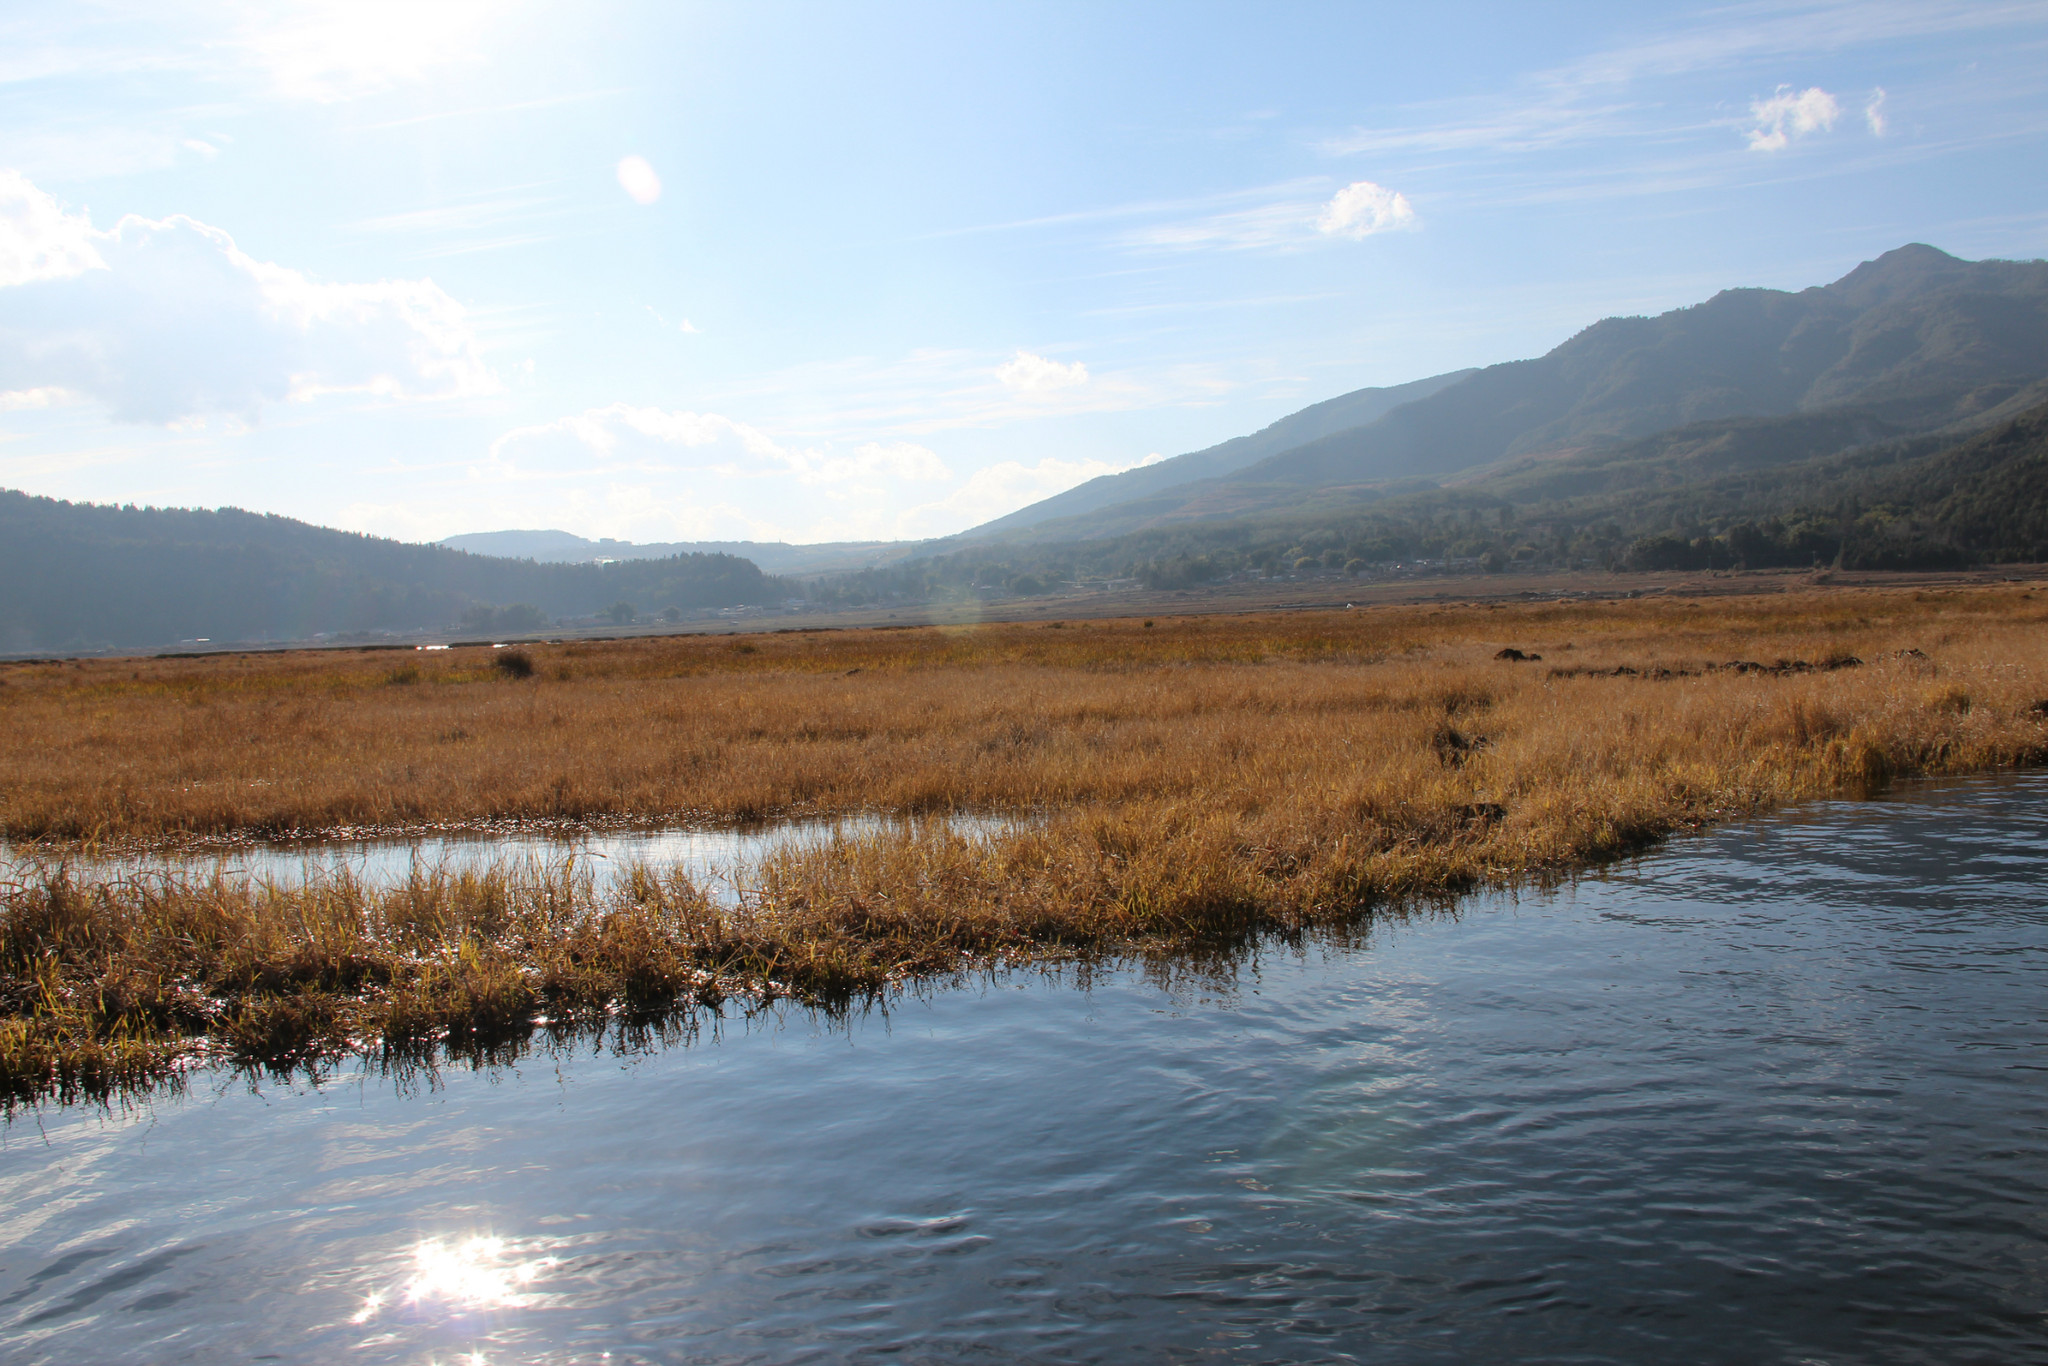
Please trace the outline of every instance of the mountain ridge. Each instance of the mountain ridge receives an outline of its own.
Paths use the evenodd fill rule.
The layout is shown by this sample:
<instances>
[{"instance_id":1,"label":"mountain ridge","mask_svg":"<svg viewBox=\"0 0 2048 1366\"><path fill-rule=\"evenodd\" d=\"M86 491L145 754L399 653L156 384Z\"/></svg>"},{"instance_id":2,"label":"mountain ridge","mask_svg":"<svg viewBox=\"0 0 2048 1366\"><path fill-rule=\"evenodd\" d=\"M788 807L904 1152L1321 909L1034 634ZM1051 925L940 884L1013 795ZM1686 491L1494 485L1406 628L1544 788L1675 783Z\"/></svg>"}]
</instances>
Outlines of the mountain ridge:
<instances>
[{"instance_id":1,"label":"mountain ridge","mask_svg":"<svg viewBox=\"0 0 2048 1366\"><path fill-rule=\"evenodd\" d=\"M1040 522L1025 530L1033 538L1099 538L1156 526L1276 512L1320 494L1367 500L1513 458L1637 439L1698 422L1853 408L1900 431L1932 430L2009 410L2048 375L2048 262L1962 261L1926 244L1909 244L1860 265L1832 283L1795 291L1726 289L1698 304L1651 317L1600 319L1541 357L1484 367L1361 426L1327 434L1230 472L1146 497ZM971 541L998 524L992 522L958 539Z\"/></svg>"},{"instance_id":2,"label":"mountain ridge","mask_svg":"<svg viewBox=\"0 0 2048 1366\"><path fill-rule=\"evenodd\" d=\"M1295 445L1373 422L1402 404L1424 398L1476 372L1468 368L1397 385L1359 389L1311 405L1283 417L1256 432L1175 457L1096 478L962 533L967 536L1018 529L1048 520L1075 515L1134 498L1152 496L1179 485L1227 474Z\"/></svg>"}]
</instances>

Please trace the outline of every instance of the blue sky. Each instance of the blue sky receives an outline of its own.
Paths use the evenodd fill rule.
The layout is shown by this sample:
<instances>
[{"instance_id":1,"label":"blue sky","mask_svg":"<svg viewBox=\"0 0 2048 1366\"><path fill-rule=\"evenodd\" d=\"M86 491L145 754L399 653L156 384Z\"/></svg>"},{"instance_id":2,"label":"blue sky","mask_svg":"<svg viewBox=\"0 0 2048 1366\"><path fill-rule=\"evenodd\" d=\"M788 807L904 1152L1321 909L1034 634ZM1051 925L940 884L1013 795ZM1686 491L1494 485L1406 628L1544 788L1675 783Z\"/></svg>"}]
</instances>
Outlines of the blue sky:
<instances>
[{"instance_id":1,"label":"blue sky","mask_svg":"<svg viewBox=\"0 0 2048 1366\"><path fill-rule=\"evenodd\" d=\"M249 508L410 539L522 526L643 540L897 538L957 531L1098 474L1212 444L1339 392L1539 353L1601 316L1671 309L1735 285L1806 287L1910 240L1971 258L2048 256L2048 3L1460 4L485 4L464 0L183 6L76 1L0 8L0 485L72 499Z\"/></svg>"}]
</instances>

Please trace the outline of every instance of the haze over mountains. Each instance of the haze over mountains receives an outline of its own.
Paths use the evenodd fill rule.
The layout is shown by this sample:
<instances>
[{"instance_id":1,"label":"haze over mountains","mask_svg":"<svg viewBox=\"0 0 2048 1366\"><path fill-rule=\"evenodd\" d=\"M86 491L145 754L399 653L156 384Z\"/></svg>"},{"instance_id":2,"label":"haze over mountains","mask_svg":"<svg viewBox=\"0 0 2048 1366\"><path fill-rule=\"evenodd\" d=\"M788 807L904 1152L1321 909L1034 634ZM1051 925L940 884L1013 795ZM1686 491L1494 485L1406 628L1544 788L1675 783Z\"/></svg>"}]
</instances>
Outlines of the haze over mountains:
<instances>
[{"instance_id":1,"label":"haze over mountains","mask_svg":"<svg viewBox=\"0 0 2048 1366\"><path fill-rule=\"evenodd\" d=\"M441 539L437 545L477 555L532 560L543 563L595 563L666 558L678 555L701 554L729 555L749 559L769 574L801 574L842 572L866 567L908 553L910 542L836 542L799 545L779 542L731 541L637 543L608 538L590 539L556 529L465 533Z\"/></svg>"},{"instance_id":2,"label":"haze over mountains","mask_svg":"<svg viewBox=\"0 0 2048 1366\"><path fill-rule=\"evenodd\" d=\"M1391 387L1362 389L1313 405L1281 419L1251 435L1235 438L1201 451L1099 477L975 528L968 536L1010 530L1084 513L1153 495L1196 481L1226 475L1278 454L1335 434L1368 426L1404 404L1425 398L1476 372L1467 369Z\"/></svg>"},{"instance_id":3,"label":"haze over mountains","mask_svg":"<svg viewBox=\"0 0 2048 1366\"><path fill-rule=\"evenodd\" d=\"M1090 482L942 542L794 546L741 542L635 545L548 531L485 532L418 547L247 513L80 506L0 491L0 651L146 646L194 637L295 638L323 632L430 627L520 606L530 617L595 612L622 598L643 611L770 602L799 588L762 570L812 577L800 592L820 603L1037 592L1073 578L1138 577L1152 586L1189 585L1229 574L1371 566L1417 556L1499 568L1607 565L1642 567L1832 563L1886 568L2048 558L2048 262L1965 261L1913 244L1863 264L1832 284L1792 292L1741 288L1657 317L1598 321L1542 357L1340 395L1228 443Z\"/></svg>"}]
</instances>

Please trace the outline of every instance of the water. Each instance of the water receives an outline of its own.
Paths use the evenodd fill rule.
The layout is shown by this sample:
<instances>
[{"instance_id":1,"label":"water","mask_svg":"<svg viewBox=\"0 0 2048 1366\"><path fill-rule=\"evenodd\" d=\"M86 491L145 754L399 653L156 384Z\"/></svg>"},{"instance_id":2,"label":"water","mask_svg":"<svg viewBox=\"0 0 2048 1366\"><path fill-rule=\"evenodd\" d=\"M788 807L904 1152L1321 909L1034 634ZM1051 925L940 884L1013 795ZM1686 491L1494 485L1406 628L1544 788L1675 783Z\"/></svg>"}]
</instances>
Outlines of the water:
<instances>
[{"instance_id":1,"label":"water","mask_svg":"<svg viewBox=\"0 0 2048 1366\"><path fill-rule=\"evenodd\" d=\"M1229 987L1165 990L1129 973L1076 987L1015 976L835 1026L798 1013L729 1020L691 1045L643 1052L582 1051L408 1087L377 1076L257 1091L223 1076L127 1117L50 1109L15 1122L0 1149L0 1357L19 1362L952 1362L2048 1362L2048 779L1964 783L1722 831L1548 896L1476 898L1458 914L1379 928L1360 948L1265 955Z\"/></svg>"},{"instance_id":2,"label":"water","mask_svg":"<svg viewBox=\"0 0 2048 1366\"><path fill-rule=\"evenodd\" d=\"M741 829L660 827L604 830L549 830L247 844L217 849L120 854L68 860L82 871L100 875L169 870L207 876L217 871L231 878L255 878L288 887L345 874L370 885L402 884L417 871L459 873L507 863L558 865L569 859L601 870L638 864L660 871L679 871L725 900L735 900L735 874L778 851L817 846L838 838L858 838L905 824L881 815L805 821L777 821ZM942 818L954 832L975 838L999 833L1014 823L1002 817L956 814ZM20 850L0 841L0 877L9 876L10 866L33 866Z\"/></svg>"}]
</instances>

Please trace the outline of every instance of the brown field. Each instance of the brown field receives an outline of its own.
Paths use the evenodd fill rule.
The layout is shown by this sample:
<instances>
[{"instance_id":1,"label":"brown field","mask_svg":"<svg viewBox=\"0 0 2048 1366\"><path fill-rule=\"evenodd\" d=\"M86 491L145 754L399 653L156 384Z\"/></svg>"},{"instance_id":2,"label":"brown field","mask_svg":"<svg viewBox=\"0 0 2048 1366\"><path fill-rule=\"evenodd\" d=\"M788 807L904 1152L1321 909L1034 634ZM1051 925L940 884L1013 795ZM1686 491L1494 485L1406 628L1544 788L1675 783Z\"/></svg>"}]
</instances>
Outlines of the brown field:
<instances>
[{"instance_id":1,"label":"brown field","mask_svg":"<svg viewBox=\"0 0 2048 1366\"><path fill-rule=\"evenodd\" d=\"M290 1062L350 1048L489 1048L624 1008L658 1014L730 993L788 992L830 1002L986 961L1178 951L1349 923L1405 900L1565 872L1689 827L1906 778L2039 763L2048 756L2048 594L2001 585L1950 590L1823 589L1750 598L1376 607L1351 611L666 638L437 652L324 652L0 666L0 833L30 853L0 888L0 1092L98 1095L160 1078L202 1043L254 1063ZM935 822L780 859L756 870L737 909L674 877L512 867L385 890L338 882L292 891L188 874L85 878L56 868L75 841L111 846L520 822L729 821L865 812L1026 814L1011 834L968 841ZM1508 646L1543 659L1498 660Z\"/></svg>"}]
</instances>

